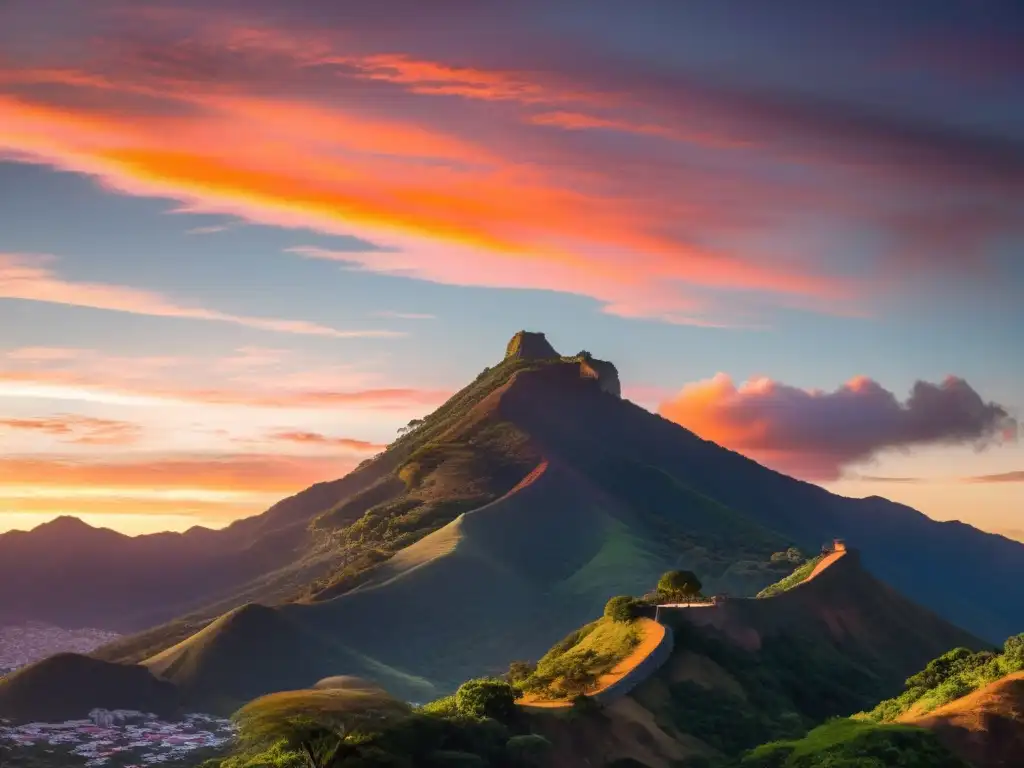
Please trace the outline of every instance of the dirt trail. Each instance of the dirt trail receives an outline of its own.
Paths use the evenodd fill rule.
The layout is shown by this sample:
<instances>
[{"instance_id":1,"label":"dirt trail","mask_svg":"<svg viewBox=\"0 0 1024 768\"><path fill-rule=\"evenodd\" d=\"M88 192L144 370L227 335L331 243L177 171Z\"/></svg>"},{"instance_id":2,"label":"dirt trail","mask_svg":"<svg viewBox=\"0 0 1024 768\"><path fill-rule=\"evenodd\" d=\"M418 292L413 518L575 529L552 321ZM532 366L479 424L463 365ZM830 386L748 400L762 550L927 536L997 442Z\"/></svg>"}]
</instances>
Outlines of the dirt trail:
<instances>
[{"instance_id":1,"label":"dirt trail","mask_svg":"<svg viewBox=\"0 0 1024 768\"><path fill-rule=\"evenodd\" d=\"M596 687L586 695L590 696L600 693L623 678L653 652L661 643L665 634L665 627L651 619L641 618L635 620L641 633L641 642L625 657L616 664L610 671L599 678ZM571 707L571 701L563 700L543 700L532 694L528 694L517 702L522 706L545 708Z\"/></svg>"},{"instance_id":2,"label":"dirt trail","mask_svg":"<svg viewBox=\"0 0 1024 768\"><path fill-rule=\"evenodd\" d=\"M846 554L846 550L842 549L834 551L821 560L816 566L812 572L805 580L805 582L814 579Z\"/></svg>"}]
</instances>

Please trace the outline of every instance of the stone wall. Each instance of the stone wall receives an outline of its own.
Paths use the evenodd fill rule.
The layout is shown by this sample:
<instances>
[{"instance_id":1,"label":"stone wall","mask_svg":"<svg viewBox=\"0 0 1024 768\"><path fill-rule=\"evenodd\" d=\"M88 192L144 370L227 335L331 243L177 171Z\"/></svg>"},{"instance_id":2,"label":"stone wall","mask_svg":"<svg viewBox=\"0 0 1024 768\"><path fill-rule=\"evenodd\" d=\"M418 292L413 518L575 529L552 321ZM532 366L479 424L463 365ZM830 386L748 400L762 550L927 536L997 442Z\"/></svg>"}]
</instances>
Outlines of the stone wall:
<instances>
[{"instance_id":1,"label":"stone wall","mask_svg":"<svg viewBox=\"0 0 1024 768\"><path fill-rule=\"evenodd\" d=\"M671 627L665 626L665 633L660 643L648 656L621 679L607 688L590 697L602 704L607 704L629 693L650 677L667 662L671 655L674 647L673 631Z\"/></svg>"}]
</instances>

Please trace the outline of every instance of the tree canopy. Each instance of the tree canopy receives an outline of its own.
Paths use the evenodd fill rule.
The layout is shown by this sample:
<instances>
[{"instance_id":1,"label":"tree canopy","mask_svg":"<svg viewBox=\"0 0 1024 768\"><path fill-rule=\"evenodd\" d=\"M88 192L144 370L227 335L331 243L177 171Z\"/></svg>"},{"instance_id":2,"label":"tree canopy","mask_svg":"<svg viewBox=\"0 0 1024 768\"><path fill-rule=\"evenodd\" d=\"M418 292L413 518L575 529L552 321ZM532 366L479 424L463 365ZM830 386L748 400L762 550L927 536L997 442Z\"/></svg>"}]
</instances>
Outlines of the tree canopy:
<instances>
[{"instance_id":1,"label":"tree canopy","mask_svg":"<svg viewBox=\"0 0 1024 768\"><path fill-rule=\"evenodd\" d=\"M699 595L703 585L698 578L692 571L682 570L673 570L665 573L659 580L657 587L658 593L668 600L690 600Z\"/></svg>"}]
</instances>

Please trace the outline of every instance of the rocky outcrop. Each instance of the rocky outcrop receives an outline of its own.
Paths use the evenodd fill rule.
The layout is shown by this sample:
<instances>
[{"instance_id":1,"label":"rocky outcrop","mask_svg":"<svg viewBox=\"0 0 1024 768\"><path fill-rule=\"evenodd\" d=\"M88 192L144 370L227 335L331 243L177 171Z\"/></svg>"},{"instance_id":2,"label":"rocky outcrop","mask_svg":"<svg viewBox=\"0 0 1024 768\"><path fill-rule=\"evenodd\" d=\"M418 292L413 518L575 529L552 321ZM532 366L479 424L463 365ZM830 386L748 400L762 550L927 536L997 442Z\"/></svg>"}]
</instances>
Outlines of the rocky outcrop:
<instances>
[{"instance_id":1,"label":"rocky outcrop","mask_svg":"<svg viewBox=\"0 0 1024 768\"><path fill-rule=\"evenodd\" d=\"M580 365L581 377L596 379L601 389L608 393L621 398L621 385L616 367L610 362L595 359L590 356L581 360Z\"/></svg>"},{"instance_id":2,"label":"rocky outcrop","mask_svg":"<svg viewBox=\"0 0 1024 768\"><path fill-rule=\"evenodd\" d=\"M524 330L516 333L508 343L505 357L523 359L557 359L561 357L547 340L544 333L538 332L530 332Z\"/></svg>"}]
</instances>

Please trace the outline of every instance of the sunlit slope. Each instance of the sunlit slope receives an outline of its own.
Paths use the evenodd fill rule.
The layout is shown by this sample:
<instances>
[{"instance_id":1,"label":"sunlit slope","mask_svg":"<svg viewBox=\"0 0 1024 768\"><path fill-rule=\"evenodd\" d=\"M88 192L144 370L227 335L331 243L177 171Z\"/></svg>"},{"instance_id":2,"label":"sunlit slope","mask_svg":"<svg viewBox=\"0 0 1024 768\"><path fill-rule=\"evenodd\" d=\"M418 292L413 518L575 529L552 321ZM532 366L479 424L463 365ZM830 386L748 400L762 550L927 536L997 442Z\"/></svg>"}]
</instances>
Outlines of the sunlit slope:
<instances>
[{"instance_id":1,"label":"sunlit slope","mask_svg":"<svg viewBox=\"0 0 1024 768\"><path fill-rule=\"evenodd\" d=\"M907 723L926 728L934 732L942 743L978 768L995 768L1024 765L1024 671L1003 678L941 707L922 717L906 719Z\"/></svg>"}]
</instances>

